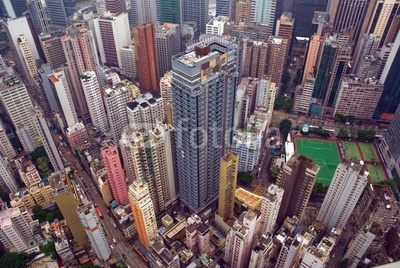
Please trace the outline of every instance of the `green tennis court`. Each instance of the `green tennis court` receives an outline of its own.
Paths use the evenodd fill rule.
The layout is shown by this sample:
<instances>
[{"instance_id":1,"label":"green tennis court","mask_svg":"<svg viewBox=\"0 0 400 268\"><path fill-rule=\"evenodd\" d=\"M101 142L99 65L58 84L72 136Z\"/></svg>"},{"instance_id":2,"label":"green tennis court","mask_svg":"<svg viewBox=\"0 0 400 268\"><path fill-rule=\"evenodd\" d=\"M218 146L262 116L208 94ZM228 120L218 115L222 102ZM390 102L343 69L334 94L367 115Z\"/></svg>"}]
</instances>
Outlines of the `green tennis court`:
<instances>
[{"instance_id":1,"label":"green tennis court","mask_svg":"<svg viewBox=\"0 0 400 268\"><path fill-rule=\"evenodd\" d=\"M354 158L358 160L362 160L360 153L358 149L357 143L356 142L342 141L343 148L345 152L346 158L349 159Z\"/></svg>"},{"instance_id":2,"label":"green tennis court","mask_svg":"<svg viewBox=\"0 0 400 268\"><path fill-rule=\"evenodd\" d=\"M358 144L361 150L363 155L364 161L379 162L380 162L379 158L375 150L374 145L370 143L366 143L358 142Z\"/></svg>"},{"instance_id":3,"label":"green tennis court","mask_svg":"<svg viewBox=\"0 0 400 268\"><path fill-rule=\"evenodd\" d=\"M372 181L372 183L378 183L382 181L386 181L386 177L384 172L381 166L379 165L374 165L368 164L367 167L367 169L369 173L370 178Z\"/></svg>"},{"instance_id":4,"label":"green tennis court","mask_svg":"<svg viewBox=\"0 0 400 268\"><path fill-rule=\"evenodd\" d=\"M307 139L296 139L296 146L297 154L302 154L309 157L314 160L315 160L316 164L320 166L320 169L316 180L324 185L329 185L333 177L335 171L340 161L338 153L337 146L336 142L315 140Z\"/></svg>"}]
</instances>

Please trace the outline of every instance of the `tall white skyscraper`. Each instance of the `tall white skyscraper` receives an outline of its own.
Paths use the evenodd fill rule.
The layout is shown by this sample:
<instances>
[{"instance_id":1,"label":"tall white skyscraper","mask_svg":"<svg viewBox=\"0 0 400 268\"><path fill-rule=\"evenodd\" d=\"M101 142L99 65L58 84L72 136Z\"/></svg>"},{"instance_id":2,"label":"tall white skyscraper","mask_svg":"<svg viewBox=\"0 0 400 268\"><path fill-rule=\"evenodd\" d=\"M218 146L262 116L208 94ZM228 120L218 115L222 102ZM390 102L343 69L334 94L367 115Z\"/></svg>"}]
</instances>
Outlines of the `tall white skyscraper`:
<instances>
[{"instance_id":1,"label":"tall white skyscraper","mask_svg":"<svg viewBox=\"0 0 400 268\"><path fill-rule=\"evenodd\" d=\"M78 205L77 210L79 218L84 227L91 244L91 246L95 252L98 258L104 261L108 260L110 258L111 252L107 241L105 232L98 216L92 203L87 204L82 204Z\"/></svg>"},{"instance_id":2,"label":"tall white skyscraper","mask_svg":"<svg viewBox=\"0 0 400 268\"><path fill-rule=\"evenodd\" d=\"M251 17L252 21L261 24L265 24L269 26L269 34L272 35L274 22L275 18L275 14L276 10L277 0L256 0L252 2L252 12Z\"/></svg>"},{"instance_id":3,"label":"tall white skyscraper","mask_svg":"<svg viewBox=\"0 0 400 268\"><path fill-rule=\"evenodd\" d=\"M132 16L134 16L133 20L133 25L135 26L146 23L151 22L155 23L156 25L158 21L160 21L158 17L159 13L159 0L131 0Z\"/></svg>"},{"instance_id":4,"label":"tall white skyscraper","mask_svg":"<svg viewBox=\"0 0 400 268\"><path fill-rule=\"evenodd\" d=\"M269 233L273 234L275 227L279 211L283 196L284 190L276 185L272 183L268 188L267 192L263 197L261 205L261 213L258 226L258 234L260 235Z\"/></svg>"},{"instance_id":5,"label":"tall white skyscraper","mask_svg":"<svg viewBox=\"0 0 400 268\"><path fill-rule=\"evenodd\" d=\"M122 47L120 51L121 55L121 74L122 74L131 79L136 79L137 75L136 68L136 61L135 46L133 42L130 43Z\"/></svg>"},{"instance_id":6,"label":"tall white skyscraper","mask_svg":"<svg viewBox=\"0 0 400 268\"><path fill-rule=\"evenodd\" d=\"M134 101L128 103L127 107L129 126L131 129L138 130L143 129L141 128L149 129L153 128L156 124L157 121L163 121L165 116L164 114L163 99L157 94L146 93L134 99Z\"/></svg>"},{"instance_id":7,"label":"tall white skyscraper","mask_svg":"<svg viewBox=\"0 0 400 268\"><path fill-rule=\"evenodd\" d=\"M269 78L263 78L259 80L258 85L256 99L256 107L264 108L272 111L274 107L275 98L277 91L276 84L271 82Z\"/></svg>"},{"instance_id":8,"label":"tall white skyscraper","mask_svg":"<svg viewBox=\"0 0 400 268\"><path fill-rule=\"evenodd\" d=\"M81 82L87 104L89 111L90 116L93 126L97 128L100 132L105 132L109 129L108 124L107 116L106 116L104 104L96 74L94 71L85 71L80 77Z\"/></svg>"},{"instance_id":9,"label":"tall white skyscraper","mask_svg":"<svg viewBox=\"0 0 400 268\"><path fill-rule=\"evenodd\" d=\"M7 157L0 157L0 185L3 189L5 193L11 193L17 191L19 188L15 178L15 175L10 163Z\"/></svg>"},{"instance_id":10,"label":"tall white skyscraper","mask_svg":"<svg viewBox=\"0 0 400 268\"><path fill-rule=\"evenodd\" d=\"M1 122L0 123L0 155L4 157L7 157L11 159L16 155L16 153L7 135L6 130L3 126Z\"/></svg>"},{"instance_id":11,"label":"tall white skyscraper","mask_svg":"<svg viewBox=\"0 0 400 268\"><path fill-rule=\"evenodd\" d=\"M26 75L29 75L32 79L37 80L38 78L38 72L37 68L36 63L29 45L28 41L25 36L22 34L18 37L17 41L18 47L20 51L22 58L22 60L21 58L23 64L26 69Z\"/></svg>"},{"instance_id":12,"label":"tall white skyscraper","mask_svg":"<svg viewBox=\"0 0 400 268\"><path fill-rule=\"evenodd\" d=\"M323 222L327 229L334 228L345 228L346 224L354 209L368 181L368 173L365 169L363 160L359 163L346 160L342 160L339 164L337 168L321 207L318 214L317 219Z\"/></svg>"},{"instance_id":13,"label":"tall white skyscraper","mask_svg":"<svg viewBox=\"0 0 400 268\"><path fill-rule=\"evenodd\" d=\"M124 12L117 15L111 14L110 12L106 12L104 15L94 19L94 30L96 34L97 43L99 48L100 57L102 64L122 68L122 63L120 49L131 42L131 31L130 33L128 14Z\"/></svg>"},{"instance_id":14,"label":"tall white skyscraper","mask_svg":"<svg viewBox=\"0 0 400 268\"><path fill-rule=\"evenodd\" d=\"M49 128L46 120L41 109L37 108L31 108L31 115L38 134L41 139L47 155L55 171L60 171L64 170L64 165L56 145Z\"/></svg>"},{"instance_id":15,"label":"tall white skyscraper","mask_svg":"<svg viewBox=\"0 0 400 268\"><path fill-rule=\"evenodd\" d=\"M57 70L53 73L48 76L49 79L53 85L54 90L57 94L61 109L65 119L67 127L72 127L78 122L78 118L74 103L73 97L69 86L66 74L67 74L67 70L63 68Z\"/></svg>"}]
</instances>

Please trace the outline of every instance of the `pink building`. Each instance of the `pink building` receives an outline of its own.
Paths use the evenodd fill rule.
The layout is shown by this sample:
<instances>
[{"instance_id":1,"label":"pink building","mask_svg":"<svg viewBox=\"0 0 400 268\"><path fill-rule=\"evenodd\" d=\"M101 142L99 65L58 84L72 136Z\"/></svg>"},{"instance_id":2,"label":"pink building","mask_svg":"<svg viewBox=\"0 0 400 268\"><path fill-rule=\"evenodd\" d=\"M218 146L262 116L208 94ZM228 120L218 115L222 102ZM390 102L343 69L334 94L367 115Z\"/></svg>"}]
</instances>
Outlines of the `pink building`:
<instances>
[{"instance_id":1,"label":"pink building","mask_svg":"<svg viewBox=\"0 0 400 268\"><path fill-rule=\"evenodd\" d=\"M88 142L89 138L89 136L85 127L82 122L78 122L74 126L67 128L67 132L66 135L72 149L73 148L80 147L84 145Z\"/></svg>"},{"instance_id":2,"label":"pink building","mask_svg":"<svg viewBox=\"0 0 400 268\"><path fill-rule=\"evenodd\" d=\"M15 164L22 180L28 189L31 185L39 183L41 180L41 178L38 171L35 166L32 162L29 156L26 155L19 158L15 160Z\"/></svg>"},{"instance_id":3,"label":"pink building","mask_svg":"<svg viewBox=\"0 0 400 268\"><path fill-rule=\"evenodd\" d=\"M188 218L186 224L187 224L186 229L186 247L192 250L196 250L200 253L206 253L206 254L210 253L210 236L209 225L208 220L203 219L196 214L194 214Z\"/></svg>"},{"instance_id":4,"label":"pink building","mask_svg":"<svg viewBox=\"0 0 400 268\"><path fill-rule=\"evenodd\" d=\"M120 159L117 147L110 139L103 144L103 148L101 149L101 153L103 160L108 176L109 184L111 188L111 191L114 197L115 201L118 205L123 204L128 204L129 202L128 191L125 178Z\"/></svg>"},{"instance_id":5,"label":"pink building","mask_svg":"<svg viewBox=\"0 0 400 268\"><path fill-rule=\"evenodd\" d=\"M67 33L61 40L68 66L68 74L72 87L73 94L76 101L76 108L79 115L86 122L90 120L90 116L84 93L81 85L80 76L86 71L97 71L98 60L96 50L91 32L85 25L78 24L68 28Z\"/></svg>"}]
</instances>

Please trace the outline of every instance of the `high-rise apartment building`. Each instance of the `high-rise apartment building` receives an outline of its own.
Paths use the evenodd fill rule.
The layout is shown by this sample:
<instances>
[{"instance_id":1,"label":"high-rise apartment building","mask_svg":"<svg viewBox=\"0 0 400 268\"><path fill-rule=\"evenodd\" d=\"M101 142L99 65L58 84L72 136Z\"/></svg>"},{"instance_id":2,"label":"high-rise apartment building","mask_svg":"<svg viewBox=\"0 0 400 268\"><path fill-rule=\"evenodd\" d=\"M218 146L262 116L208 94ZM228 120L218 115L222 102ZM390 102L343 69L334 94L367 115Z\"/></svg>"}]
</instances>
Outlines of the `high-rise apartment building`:
<instances>
[{"instance_id":1,"label":"high-rise apartment building","mask_svg":"<svg viewBox=\"0 0 400 268\"><path fill-rule=\"evenodd\" d=\"M140 242L147 248L150 240L158 236L156 218L152 201L150 196L147 182L143 179L140 178L135 181L129 187L129 197L133 216L135 220L135 224L138 234Z\"/></svg>"},{"instance_id":2,"label":"high-rise apartment building","mask_svg":"<svg viewBox=\"0 0 400 268\"><path fill-rule=\"evenodd\" d=\"M251 21L251 17L252 1L248 0L244 0L240 1L237 1L235 11L236 11L235 16L235 20L236 24L241 23L239 22L250 23Z\"/></svg>"},{"instance_id":3,"label":"high-rise apartment building","mask_svg":"<svg viewBox=\"0 0 400 268\"><path fill-rule=\"evenodd\" d=\"M136 60L136 55L135 46L133 42L130 42L130 43L124 46L120 49L121 57L121 74L130 79L136 79L137 75Z\"/></svg>"},{"instance_id":4,"label":"high-rise apartment building","mask_svg":"<svg viewBox=\"0 0 400 268\"><path fill-rule=\"evenodd\" d=\"M39 136L41 140L51 164L55 171L61 171L64 169L64 165L53 138L46 119L43 114L40 108L34 108L32 107L30 111L34 125Z\"/></svg>"},{"instance_id":5,"label":"high-rise apartment building","mask_svg":"<svg viewBox=\"0 0 400 268\"><path fill-rule=\"evenodd\" d=\"M236 12L236 5L238 1L239 0L216 0L216 16L223 16L227 17L231 20L233 21L235 20Z\"/></svg>"},{"instance_id":6,"label":"high-rise apartment building","mask_svg":"<svg viewBox=\"0 0 400 268\"><path fill-rule=\"evenodd\" d=\"M155 27L153 23L146 23L139 26L135 28L133 33L135 45L137 79L140 85L140 87L143 91L147 91L151 90L157 92L159 88L158 63L158 59L157 54L155 32Z\"/></svg>"},{"instance_id":7,"label":"high-rise apartment building","mask_svg":"<svg viewBox=\"0 0 400 268\"><path fill-rule=\"evenodd\" d=\"M0 123L0 156L4 157L8 157L9 159L13 159L16 155L16 153L13 147L7 134L6 130L1 122Z\"/></svg>"},{"instance_id":8,"label":"high-rise apartment building","mask_svg":"<svg viewBox=\"0 0 400 268\"><path fill-rule=\"evenodd\" d=\"M275 16L277 4L277 0L255 0L254 2L253 0L253 5L252 9L256 11L253 13L252 17L252 21L257 22L255 23L265 24L269 26L269 34L272 35L275 23Z\"/></svg>"},{"instance_id":9,"label":"high-rise apartment building","mask_svg":"<svg viewBox=\"0 0 400 268\"><path fill-rule=\"evenodd\" d=\"M353 73L357 73L363 70L360 69L365 66L360 66L361 61L366 57L371 55L375 55L379 47L379 43L381 39L380 36L373 34L364 34L363 38L360 40L359 49L355 58L354 65L354 69Z\"/></svg>"},{"instance_id":10,"label":"high-rise apartment building","mask_svg":"<svg viewBox=\"0 0 400 268\"><path fill-rule=\"evenodd\" d=\"M30 153L34 151L36 147L35 142L32 137L30 133L30 128L27 126L23 126L25 125L21 124L17 126L16 132L17 136L20 141L22 145L22 147L26 152Z\"/></svg>"},{"instance_id":11,"label":"high-rise apartment building","mask_svg":"<svg viewBox=\"0 0 400 268\"><path fill-rule=\"evenodd\" d=\"M132 134L135 131L129 128L124 128L124 129L121 134L121 138L119 141L119 147L121 151L121 154L124 166L124 170L126 174L128 183L129 186L133 181L137 180L136 179L134 163L131 150L131 142L133 141L132 137L133 138Z\"/></svg>"},{"instance_id":12,"label":"high-rise apartment building","mask_svg":"<svg viewBox=\"0 0 400 268\"><path fill-rule=\"evenodd\" d=\"M137 26L143 24L150 23L158 24L156 23L160 21L159 15L160 17L160 7L163 3L164 2L169 2L164 0L163 1L155 0L137 0L135 1L131 0L132 16L132 25L136 27Z\"/></svg>"},{"instance_id":13,"label":"high-rise apartment building","mask_svg":"<svg viewBox=\"0 0 400 268\"><path fill-rule=\"evenodd\" d=\"M1 7L2 9L4 14L2 15L9 15L7 16L14 19L17 17L23 16L22 15L23 13L28 10L26 0L2 0L1 3Z\"/></svg>"},{"instance_id":14,"label":"high-rise apartment building","mask_svg":"<svg viewBox=\"0 0 400 268\"><path fill-rule=\"evenodd\" d=\"M106 4L107 11L108 11L114 14L119 14L125 12L126 12L127 7L126 5L126 1L124 0L105 0Z\"/></svg>"},{"instance_id":15,"label":"high-rise apartment building","mask_svg":"<svg viewBox=\"0 0 400 268\"><path fill-rule=\"evenodd\" d=\"M238 76L237 63L237 46L229 40L217 36L213 36L190 48L187 52L177 55L172 58L173 73L172 78L172 89L175 130L180 133L176 136L177 156L177 172L180 197L182 202L193 210L198 211L205 207L216 199L218 195L219 167L219 160L226 151L232 139L232 134L229 130L233 128L235 94ZM212 133L211 127L218 127L223 134ZM199 128L203 131L187 131ZM215 88L215 90L208 90L208 88Z\"/></svg>"},{"instance_id":16,"label":"high-rise apartment building","mask_svg":"<svg viewBox=\"0 0 400 268\"><path fill-rule=\"evenodd\" d=\"M39 252L39 248L34 238L32 230L30 224L33 221L28 211L21 212L19 208L8 208L6 204L2 204L0 212L0 236L2 243L7 250L11 252L21 252L30 253Z\"/></svg>"},{"instance_id":17,"label":"high-rise apartment building","mask_svg":"<svg viewBox=\"0 0 400 268\"><path fill-rule=\"evenodd\" d=\"M41 0L28 0L27 2L27 6L30 14L37 34L48 34L51 32L50 25L50 20L48 16L47 9L46 7Z\"/></svg>"},{"instance_id":18,"label":"high-rise apartment building","mask_svg":"<svg viewBox=\"0 0 400 268\"><path fill-rule=\"evenodd\" d=\"M131 32L130 32L128 15L126 12L120 13L117 15L107 12L104 15L94 19L94 30L96 34L97 43L100 55L100 59L103 65L118 67L122 67L122 61L121 56L120 49L131 42Z\"/></svg>"},{"instance_id":19,"label":"high-rise apartment building","mask_svg":"<svg viewBox=\"0 0 400 268\"><path fill-rule=\"evenodd\" d=\"M32 162L31 158L29 156L25 155L18 158L14 160L14 162L17 168L19 173L22 180L28 189L31 185L35 185L41 182L41 178L38 171L35 166Z\"/></svg>"},{"instance_id":20,"label":"high-rise apartment building","mask_svg":"<svg viewBox=\"0 0 400 268\"><path fill-rule=\"evenodd\" d=\"M248 40L244 42L244 46L243 50L245 55L244 59L243 68L243 77L261 78L265 75L266 61L268 47L267 43L259 41L252 40Z\"/></svg>"},{"instance_id":21,"label":"high-rise apartment building","mask_svg":"<svg viewBox=\"0 0 400 268\"><path fill-rule=\"evenodd\" d=\"M384 90L380 99L376 110L374 115L374 119L379 119L383 113L395 113L397 108L400 103L400 76L398 75L400 71L400 32L399 32L393 45L391 49L385 65L380 78L380 83L384 85Z\"/></svg>"},{"instance_id":22,"label":"high-rise apartment building","mask_svg":"<svg viewBox=\"0 0 400 268\"><path fill-rule=\"evenodd\" d=\"M352 115L356 118L364 119L368 120L372 119L375 110L379 100L383 91L383 85L379 83L379 81L373 78L369 78L364 81L360 81L357 77L344 76L338 89L337 98L335 106L334 114L341 114L347 116Z\"/></svg>"},{"instance_id":23,"label":"high-rise apartment building","mask_svg":"<svg viewBox=\"0 0 400 268\"><path fill-rule=\"evenodd\" d=\"M107 12L107 5L106 0L97 0L95 1L96 13L101 16L103 15L103 14Z\"/></svg>"},{"instance_id":24,"label":"high-rise apartment building","mask_svg":"<svg viewBox=\"0 0 400 268\"><path fill-rule=\"evenodd\" d=\"M229 18L225 16L218 16L216 17L215 17L208 22L206 26L206 34L222 35L227 32L225 32L225 25L230 22Z\"/></svg>"},{"instance_id":25,"label":"high-rise apartment building","mask_svg":"<svg viewBox=\"0 0 400 268\"><path fill-rule=\"evenodd\" d=\"M276 268L294 267L293 266L294 262L295 262L299 252L302 246L302 242L301 237L297 236L299 237L287 237L283 244L282 245L277 262Z\"/></svg>"},{"instance_id":26,"label":"high-rise apartment building","mask_svg":"<svg viewBox=\"0 0 400 268\"><path fill-rule=\"evenodd\" d=\"M313 91L315 83L315 77L311 75L308 75L303 83L303 87L302 85L298 85L296 88L294 96L293 111L295 113L299 113L308 114L310 107L312 96Z\"/></svg>"},{"instance_id":27,"label":"high-rise apartment building","mask_svg":"<svg viewBox=\"0 0 400 268\"><path fill-rule=\"evenodd\" d=\"M311 36L308 46L307 55L305 63L304 71L303 72L302 85L304 85L306 78L310 75L316 76L315 75L317 71L317 67L318 63L317 63L320 50L321 42L321 35L317 33L316 33Z\"/></svg>"},{"instance_id":28,"label":"high-rise apartment building","mask_svg":"<svg viewBox=\"0 0 400 268\"><path fill-rule=\"evenodd\" d=\"M67 127L71 127L78 123L78 116L76 111L72 94L68 81L67 74L67 70L64 66L64 68L60 68L55 70L52 74L48 75L48 78L51 83L58 98L59 105L64 116L65 121Z\"/></svg>"},{"instance_id":29,"label":"high-rise apartment building","mask_svg":"<svg viewBox=\"0 0 400 268\"><path fill-rule=\"evenodd\" d=\"M18 185L16 181L15 175L8 158L1 155L0 160L0 185L2 188L4 192L8 194L16 191L19 189Z\"/></svg>"},{"instance_id":30,"label":"high-rise apartment building","mask_svg":"<svg viewBox=\"0 0 400 268\"><path fill-rule=\"evenodd\" d=\"M164 1L160 1L159 8L160 18L160 22L163 23L168 23L181 24L181 13L180 0L162 0Z\"/></svg>"},{"instance_id":31,"label":"high-rise apartment building","mask_svg":"<svg viewBox=\"0 0 400 268\"><path fill-rule=\"evenodd\" d=\"M378 0L373 2L370 4L374 4L373 11L369 20L369 24L366 32L380 37L380 42L379 46L384 45L387 37L388 31L393 22L395 22L395 18L399 11L399 7L400 3L398 0Z\"/></svg>"},{"instance_id":32,"label":"high-rise apartment building","mask_svg":"<svg viewBox=\"0 0 400 268\"><path fill-rule=\"evenodd\" d=\"M64 2L64 0L45 0L46 6L50 17L51 25L52 27L60 29L67 27L67 16L65 7Z\"/></svg>"},{"instance_id":33,"label":"high-rise apartment building","mask_svg":"<svg viewBox=\"0 0 400 268\"><path fill-rule=\"evenodd\" d=\"M80 77L81 82L87 104L89 111L90 116L93 126L102 132L106 132L109 128L108 122L106 114L102 96L101 97L101 92L95 71L85 71Z\"/></svg>"},{"instance_id":34,"label":"high-rise apartment building","mask_svg":"<svg viewBox=\"0 0 400 268\"><path fill-rule=\"evenodd\" d=\"M238 172L239 156L232 151L228 151L221 159L220 164L220 173L219 188L218 211L218 215L225 220L233 217L234 208L235 194Z\"/></svg>"},{"instance_id":35,"label":"high-rise apartment building","mask_svg":"<svg viewBox=\"0 0 400 268\"><path fill-rule=\"evenodd\" d=\"M316 165L314 160L302 155L298 156L292 156L288 162L284 166L276 181L277 186L284 190L284 196L283 196L277 222L280 225L287 216L295 216L300 219L302 218L318 173L320 167Z\"/></svg>"},{"instance_id":36,"label":"high-rise apartment building","mask_svg":"<svg viewBox=\"0 0 400 268\"><path fill-rule=\"evenodd\" d=\"M182 22L196 22L197 26L197 29L199 29L199 33L205 33L206 31L206 25L208 21L208 15L209 1L207 0L181 0L181 6Z\"/></svg>"},{"instance_id":37,"label":"high-rise apartment building","mask_svg":"<svg viewBox=\"0 0 400 268\"><path fill-rule=\"evenodd\" d=\"M54 69L58 68L66 64L66 58L64 53L61 53L62 50L63 52L63 48L61 40L62 38L65 34L65 32L61 31L57 31L49 34L39 36L41 45L47 62Z\"/></svg>"},{"instance_id":38,"label":"high-rise apartment building","mask_svg":"<svg viewBox=\"0 0 400 268\"><path fill-rule=\"evenodd\" d=\"M166 23L155 27L155 35L157 52L158 64L158 69L159 77L163 77L165 73L171 71L172 67L171 60L172 56L179 54L181 51L181 32L179 24L170 24Z\"/></svg>"},{"instance_id":39,"label":"high-rise apartment building","mask_svg":"<svg viewBox=\"0 0 400 268\"><path fill-rule=\"evenodd\" d=\"M150 129L133 132L131 137L132 141L130 146L131 158L133 158L133 164L135 172L135 177L138 179L145 179L147 183L149 192L153 203L154 211L156 215L165 210L176 198L175 174L174 149L174 135L172 126L158 122L154 129Z\"/></svg>"},{"instance_id":40,"label":"high-rise apartment building","mask_svg":"<svg viewBox=\"0 0 400 268\"><path fill-rule=\"evenodd\" d=\"M30 109L33 105L31 100L27 89L20 79L16 74L10 75L12 76L3 77L3 82L0 86L0 95L2 104L10 118L15 128L18 129L18 125L23 125L27 128L28 134L33 141L34 141L36 146L41 145L41 141L34 126L32 119L30 115Z\"/></svg>"},{"instance_id":41,"label":"high-rise apartment building","mask_svg":"<svg viewBox=\"0 0 400 268\"><path fill-rule=\"evenodd\" d=\"M129 127L134 130L139 130L143 128L148 129L155 127L157 121L162 122L165 117L164 111L163 100L158 94L147 93L135 98L134 101L128 103L127 108Z\"/></svg>"},{"instance_id":42,"label":"high-rise apartment building","mask_svg":"<svg viewBox=\"0 0 400 268\"><path fill-rule=\"evenodd\" d=\"M112 132L114 142L117 143L121 137L122 130L128 125L127 103L132 100L132 94L131 90L135 87L131 81L125 79L118 83L111 86L105 86L103 89L103 96L105 104L108 119L110 126L111 134Z\"/></svg>"},{"instance_id":43,"label":"high-rise apartment building","mask_svg":"<svg viewBox=\"0 0 400 268\"><path fill-rule=\"evenodd\" d=\"M272 82L279 86L281 85L282 76L285 70L287 59L287 51L289 48L289 43L290 41L284 38L271 36L268 40L267 43L268 48L266 58L266 75L270 77Z\"/></svg>"},{"instance_id":44,"label":"high-rise apartment building","mask_svg":"<svg viewBox=\"0 0 400 268\"><path fill-rule=\"evenodd\" d=\"M198 216L197 214L192 214L186 221L186 247L191 250L195 250L198 252L209 254L210 250L210 228L208 220Z\"/></svg>"},{"instance_id":45,"label":"high-rise apartment building","mask_svg":"<svg viewBox=\"0 0 400 268\"><path fill-rule=\"evenodd\" d=\"M27 71L26 75L31 77L32 79L37 80L38 76L38 72L35 60L29 46L29 44L27 40L24 35L20 35L17 41L19 50L20 50L22 57L23 63L27 69Z\"/></svg>"},{"instance_id":46,"label":"high-rise apartment building","mask_svg":"<svg viewBox=\"0 0 400 268\"><path fill-rule=\"evenodd\" d=\"M107 241L106 234L101 223L99 218L96 212L94 205L90 203L86 204L82 204L78 205L77 210L78 215L81 222L83 226L90 241L91 248L94 250L97 256L100 260L105 261L109 259L111 255L111 251Z\"/></svg>"},{"instance_id":47,"label":"high-rise apartment building","mask_svg":"<svg viewBox=\"0 0 400 268\"><path fill-rule=\"evenodd\" d=\"M335 245L336 240L333 237L329 236L324 236L318 245L308 247L303 254L304 254L300 264L298 267L302 268L315 267L323 267L327 265L330 258L330 254L332 251Z\"/></svg>"},{"instance_id":48,"label":"high-rise apartment building","mask_svg":"<svg viewBox=\"0 0 400 268\"><path fill-rule=\"evenodd\" d=\"M101 152L102 158L108 175L108 179L113 196L117 205L125 205L129 203L128 191L126 186L125 177L118 151L118 147L111 141L109 140L104 142Z\"/></svg>"},{"instance_id":49,"label":"high-rise apartment building","mask_svg":"<svg viewBox=\"0 0 400 268\"><path fill-rule=\"evenodd\" d=\"M40 91L36 93L36 98L39 98L39 103L44 112L46 116L51 116L52 113L57 113L60 109L57 100L56 94L53 89L52 84L48 77L50 75L54 72L52 68L49 64L43 64L38 70L38 75L39 75L37 84L40 89Z\"/></svg>"},{"instance_id":50,"label":"high-rise apartment building","mask_svg":"<svg viewBox=\"0 0 400 268\"><path fill-rule=\"evenodd\" d=\"M165 119L168 123L168 124L172 125L174 124L173 115L173 110L172 93L171 84L172 76L172 72L173 71L165 73L165 74L160 80L160 94L163 100L164 105L164 109Z\"/></svg>"},{"instance_id":51,"label":"high-rise apartment building","mask_svg":"<svg viewBox=\"0 0 400 268\"><path fill-rule=\"evenodd\" d=\"M74 25L67 28L67 34L62 39L63 51L64 51L68 66L68 77L70 81L76 107L78 114L83 121L88 122L90 119L90 114L88 108L88 104L86 103L85 94L79 77L86 71L97 71L98 67L98 61L96 49L91 31L85 25Z\"/></svg>"},{"instance_id":52,"label":"high-rise apartment building","mask_svg":"<svg viewBox=\"0 0 400 268\"><path fill-rule=\"evenodd\" d=\"M226 242L224 260L226 262L232 267L247 267L249 263L253 244L254 244L256 237L256 229L258 218L256 213L252 211L247 211L242 213L240 217L237 219L227 235Z\"/></svg>"},{"instance_id":53,"label":"high-rise apartment building","mask_svg":"<svg viewBox=\"0 0 400 268\"><path fill-rule=\"evenodd\" d=\"M277 91L276 84L271 82L269 77L265 77L261 79L260 79L258 83L257 93L256 98L256 105L254 105L258 108L262 108L273 111L275 99Z\"/></svg>"},{"instance_id":54,"label":"high-rise apartment building","mask_svg":"<svg viewBox=\"0 0 400 268\"><path fill-rule=\"evenodd\" d=\"M275 36L281 37L282 38L287 39L287 47L286 54L287 52L286 59L288 55L289 55L291 47L293 32L294 31L295 19L293 18L291 13L284 12L281 16L277 21L276 23Z\"/></svg>"},{"instance_id":55,"label":"high-rise apartment building","mask_svg":"<svg viewBox=\"0 0 400 268\"><path fill-rule=\"evenodd\" d=\"M263 197L261 207L261 214L259 219L257 231L258 235L269 234L273 234L276 228L276 224L282 200L284 194L284 190L276 185L272 184L268 187L267 191Z\"/></svg>"},{"instance_id":56,"label":"high-rise apartment building","mask_svg":"<svg viewBox=\"0 0 400 268\"><path fill-rule=\"evenodd\" d=\"M339 164L336 170L333 178L318 214L317 219L324 223L325 226L329 229L333 227L338 228L345 228L346 224L364 189L368 181L368 173L365 169L364 162L357 163L350 160L342 160Z\"/></svg>"},{"instance_id":57,"label":"high-rise apartment building","mask_svg":"<svg viewBox=\"0 0 400 268\"><path fill-rule=\"evenodd\" d=\"M359 264L362 259L364 255L375 238L376 236L375 234L367 230L364 230L358 233L357 233L353 239L350 243L349 247L345 255L344 256L345 259L348 259L350 264L349 267L354 268Z\"/></svg>"}]
</instances>

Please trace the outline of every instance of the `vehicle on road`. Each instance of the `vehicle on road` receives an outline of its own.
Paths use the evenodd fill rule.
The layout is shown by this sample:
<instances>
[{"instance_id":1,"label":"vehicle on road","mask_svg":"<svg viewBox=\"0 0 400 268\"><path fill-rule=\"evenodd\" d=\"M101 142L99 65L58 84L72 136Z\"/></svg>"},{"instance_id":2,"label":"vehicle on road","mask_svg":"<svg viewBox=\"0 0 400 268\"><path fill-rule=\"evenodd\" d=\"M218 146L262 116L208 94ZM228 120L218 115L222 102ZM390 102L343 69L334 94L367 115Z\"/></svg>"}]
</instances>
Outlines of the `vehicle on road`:
<instances>
[{"instance_id":1,"label":"vehicle on road","mask_svg":"<svg viewBox=\"0 0 400 268\"><path fill-rule=\"evenodd\" d=\"M112 244L110 244L110 247L113 251L114 249L114 248Z\"/></svg>"},{"instance_id":2,"label":"vehicle on road","mask_svg":"<svg viewBox=\"0 0 400 268\"><path fill-rule=\"evenodd\" d=\"M102 213L99 207L96 207L96 211L99 217L102 219L104 218Z\"/></svg>"},{"instance_id":3,"label":"vehicle on road","mask_svg":"<svg viewBox=\"0 0 400 268\"><path fill-rule=\"evenodd\" d=\"M122 257L126 259L128 257L123 253L122 252Z\"/></svg>"},{"instance_id":4,"label":"vehicle on road","mask_svg":"<svg viewBox=\"0 0 400 268\"><path fill-rule=\"evenodd\" d=\"M113 238L113 243L116 244L117 244L117 240L116 242L115 238Z\"/></svg>"}]
</instances>

